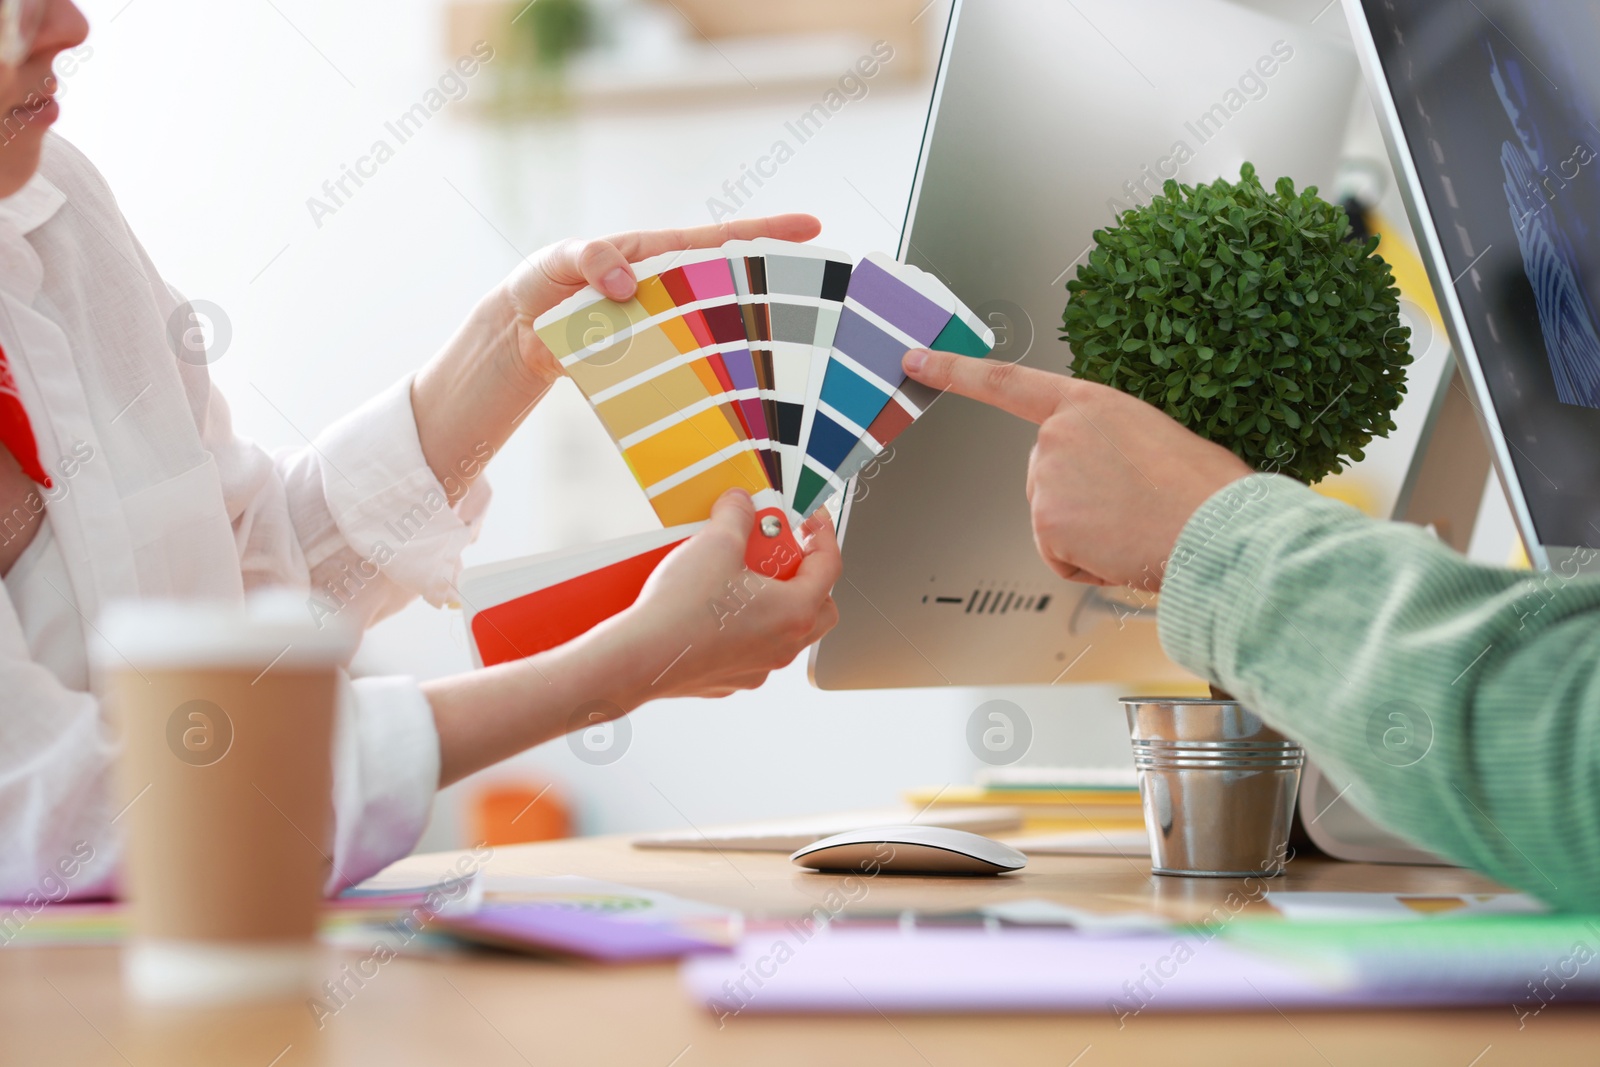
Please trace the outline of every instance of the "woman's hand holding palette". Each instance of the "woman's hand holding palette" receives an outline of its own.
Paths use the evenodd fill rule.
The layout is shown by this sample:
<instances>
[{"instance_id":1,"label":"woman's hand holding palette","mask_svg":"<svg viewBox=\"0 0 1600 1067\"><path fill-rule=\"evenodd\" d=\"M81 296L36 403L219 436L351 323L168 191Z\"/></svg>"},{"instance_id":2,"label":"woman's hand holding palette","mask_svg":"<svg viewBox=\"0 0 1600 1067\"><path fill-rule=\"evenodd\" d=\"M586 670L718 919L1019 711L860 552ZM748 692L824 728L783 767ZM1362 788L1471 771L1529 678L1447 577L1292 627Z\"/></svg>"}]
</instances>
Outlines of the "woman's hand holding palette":
<instances>
[{"instance_id":1,"label":"woman's hand holding palette","mask_svg":"<svg viewBox=\"0 0 1600 1067\"><path fill-rule=\"evenodd\" d=\"M659 256L635 265L638 292L621 304L587 288L537 318L534 329L594 407L665 526L701 521L724 490L737 487L751 492L760 508L782 502L795 516L808 516L921 415L936 394L904 376L899 361L907 348L929 347L983 358L993 348L994 335L934 276L875 253L853 267L845 254L805 245L763 239Z\"/></svg>"}]
</instances>

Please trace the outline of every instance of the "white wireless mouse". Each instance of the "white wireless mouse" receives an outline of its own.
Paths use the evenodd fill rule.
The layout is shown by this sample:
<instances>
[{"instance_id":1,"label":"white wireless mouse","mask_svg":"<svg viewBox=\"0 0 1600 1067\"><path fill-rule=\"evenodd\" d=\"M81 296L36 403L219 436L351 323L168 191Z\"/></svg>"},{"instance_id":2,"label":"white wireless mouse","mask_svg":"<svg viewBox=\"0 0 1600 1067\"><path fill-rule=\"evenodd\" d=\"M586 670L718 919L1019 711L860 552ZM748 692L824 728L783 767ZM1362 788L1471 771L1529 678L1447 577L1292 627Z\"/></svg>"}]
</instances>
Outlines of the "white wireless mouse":
<instances>
[{"instance_id":1,"label":"white wireless mouse","mask_svg":"<svg viewBox=\"0 0 1600 1067\"><path fill-rule=\"evenodd\" d=\"M998 841L967 831L932 826L902 825L852 830L819 840L794 852L790 858L796 865L821 871L843 871L868 874L885 873L935 875L992 875L1021 869L1028 861L1021 852Z\"/></svg>"}]
</instances>

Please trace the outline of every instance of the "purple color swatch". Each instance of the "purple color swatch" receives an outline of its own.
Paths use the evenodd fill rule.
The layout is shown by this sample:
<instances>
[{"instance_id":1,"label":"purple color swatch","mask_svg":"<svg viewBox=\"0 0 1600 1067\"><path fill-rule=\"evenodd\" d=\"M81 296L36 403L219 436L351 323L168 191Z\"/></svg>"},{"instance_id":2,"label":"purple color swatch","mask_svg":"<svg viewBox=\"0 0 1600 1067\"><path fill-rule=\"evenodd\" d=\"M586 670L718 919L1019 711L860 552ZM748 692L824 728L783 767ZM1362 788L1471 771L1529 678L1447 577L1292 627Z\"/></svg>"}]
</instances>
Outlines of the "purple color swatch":
<instances>
[{"instance_id":1,"label":"purple color swatch","mask_svg":"<svg viewBox=\"0 0 1600 1067\"><path fill-rule=\"evenodd\" d=\"M847 306L841 313L834 341L834 348L870 371L893 389L905 378L902 359L907 349L903 344Z\"/></svg>"},{"instance_id":2,"label":"purple color swatch","mask_svg":"<svg viewBox=\"0 0 1600 1067\"><path fill-rule=\"evenodd\" d=\"M895 326L924 346L931 344L951 318L953 312L940 306L868 259L856 264L851 276L847 295Z\"/></svg>"}]
</instances>

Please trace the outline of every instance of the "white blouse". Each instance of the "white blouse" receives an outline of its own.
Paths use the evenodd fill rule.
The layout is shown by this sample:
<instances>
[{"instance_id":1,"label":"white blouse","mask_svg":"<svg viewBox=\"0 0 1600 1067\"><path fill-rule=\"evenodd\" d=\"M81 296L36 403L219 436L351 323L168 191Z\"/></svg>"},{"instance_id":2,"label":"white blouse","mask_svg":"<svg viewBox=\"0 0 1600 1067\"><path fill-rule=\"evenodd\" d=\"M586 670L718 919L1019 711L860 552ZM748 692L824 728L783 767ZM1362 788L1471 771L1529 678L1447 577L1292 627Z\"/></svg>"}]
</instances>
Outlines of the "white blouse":
<instances>
[{"instance_id":1,"label":"white blouse","mask_svg":"<svg viewBox=\"0 0 1600 1067\"><path fill-rule=\"evenodd\" d=\"M87 650L80 623L70 599L71 580L47 515L40 521L34 538L4 577L5 590L21 625L26 644L34 662L48 669L66 687L87 692L90 683Z\"/></svg>"},{"instance_id":2,"label":"white blouse","mask_svg":"<svg viewBox=\"0 0 1600 1067\"><path fill-rule=\"evenodd\" d=\"M0 900L23 900L87 842L94 853L69 886L73 897L113 891L120 852L118 806L108 783L116 752L87 651L98 611L110 600L131 596L241 598L250 590L275 585L316 594L344 618L368 626L420 594L438 606L451 600L462 551L475 537L490 494L481 479L454 509L434 507L445 493L422 456L406 378L326 430L311 446L273 456L233 432L226 400L212 387L203 361L179 360L167 338L167 323L183 300L164 283L122 217L102 177L79 151L53 134L45 142L41 171L22 191L0 201L0 338L38 441L40 459L55 483L34 541L6 577L0 602ZM438 740L429 704L412 678L343 679L335 746L335 869L356 882L409 852L425 826L439 773ZM402 516L421 527L401 544L384 526ZM388 560L369 579L371 558Z\"/></svg>"}]
</instances>

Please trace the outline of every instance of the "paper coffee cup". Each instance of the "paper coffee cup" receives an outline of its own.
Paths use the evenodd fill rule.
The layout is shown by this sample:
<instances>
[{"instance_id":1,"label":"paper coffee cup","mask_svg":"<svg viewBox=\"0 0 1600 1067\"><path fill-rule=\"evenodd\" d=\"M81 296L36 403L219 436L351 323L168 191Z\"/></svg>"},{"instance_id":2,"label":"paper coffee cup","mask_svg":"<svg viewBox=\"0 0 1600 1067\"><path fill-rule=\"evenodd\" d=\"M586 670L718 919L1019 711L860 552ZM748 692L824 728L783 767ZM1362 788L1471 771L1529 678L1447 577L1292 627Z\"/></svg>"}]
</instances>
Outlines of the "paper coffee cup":
<instances>
[{"instance_id":1,"label":"paper coffee cup","mask_svg":"<svg viewBox=\"0 0 1600 1067\"><path fill-rule=\"evenodd\" d=\"M125 981L140 999L172 1003L226 1002L295 995L308 985L322 890L332 864L332 742L339 669L353 653L357 636L345 627L315 624L301 597L285 593L253 597L245 604L209 601L124 601L111 605L101 617L94 656L121 745L117 779L119 822L126 834L122 883L131 908L131 937L124 956Z\"/></svg>"}]
</instances>

